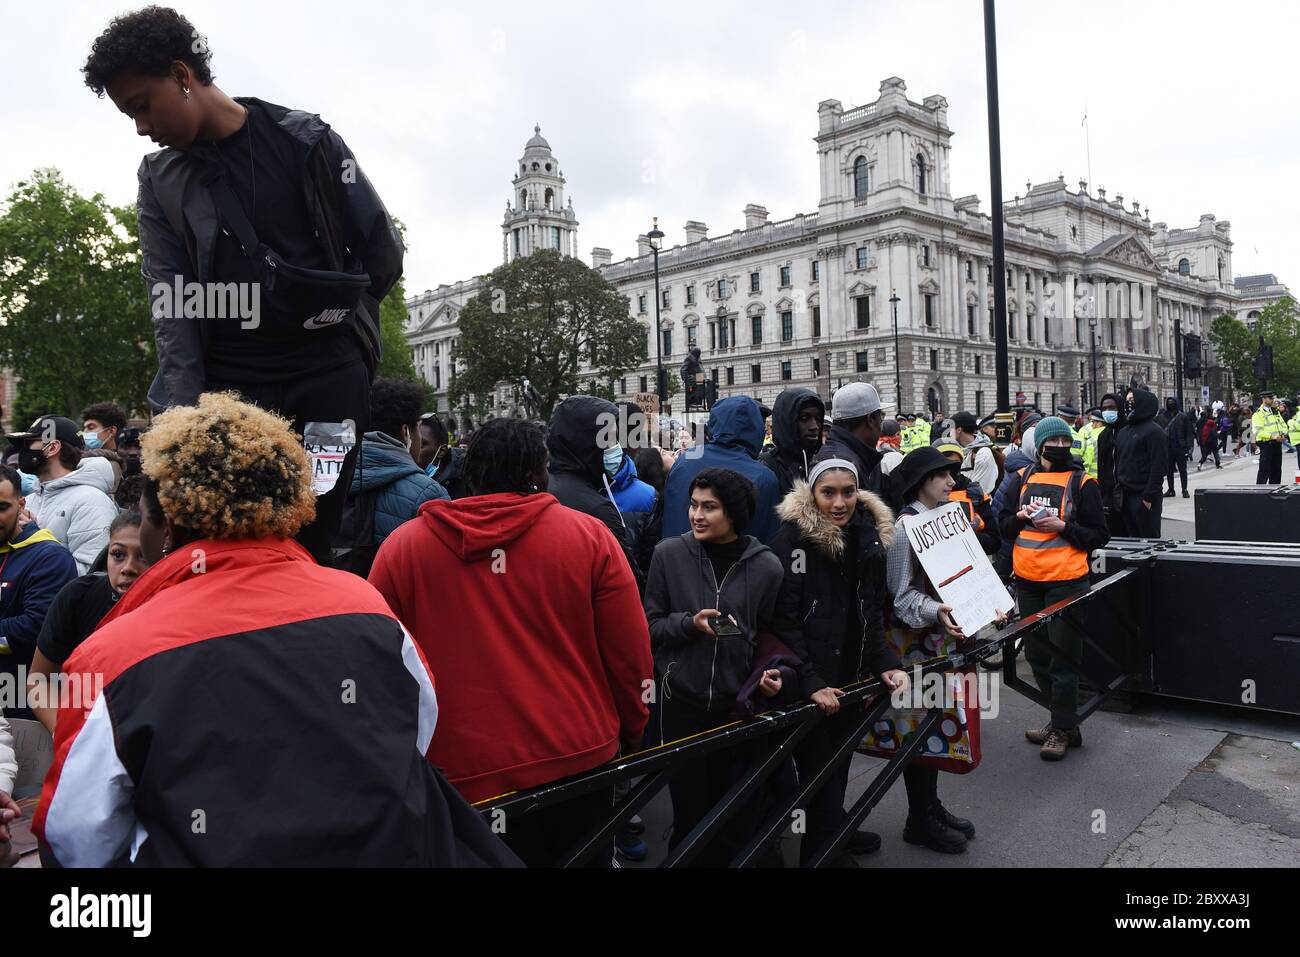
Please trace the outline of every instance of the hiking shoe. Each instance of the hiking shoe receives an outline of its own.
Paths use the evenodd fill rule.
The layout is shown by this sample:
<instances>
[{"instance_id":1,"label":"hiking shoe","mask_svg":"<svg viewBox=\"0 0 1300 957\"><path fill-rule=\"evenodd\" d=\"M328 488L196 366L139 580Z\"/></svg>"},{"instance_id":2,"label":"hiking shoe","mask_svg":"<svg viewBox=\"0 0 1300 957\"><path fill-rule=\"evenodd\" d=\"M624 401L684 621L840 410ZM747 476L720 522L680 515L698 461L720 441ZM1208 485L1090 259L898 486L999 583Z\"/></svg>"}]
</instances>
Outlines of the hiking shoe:
<instances>
[{"instance_id":1,"label":"hiking shoe","mask_svg":"<svg viewBox=\"0 0 1300 957\"><path fill-rule=\"evenodd\" d=\"M1040 757L1045 760L1058 761L1064 758L1069 746L1069 733L1053 728L1048 731L1047 736L1040 750Z\"/></svg>"},{"instance_id":2,"label":"hiking shoe","mask_svg":"<svg viewBox=\"0 0 1300 957\"><path fill-rule=\"evenodd\" d=\"M1184 489L1182 491L1182 497L1185 498L1189 498L1190 496L1188 490Z\"/></svg>"},{"instance_id":3,"label":"hiking shoe","mask_svg":"<svg viewBox=\"0 0 1300 957\"><path fill-rule=\"evenodd\" d=\"M949 827L940 817L933 813L927 813L922 819L916 820L909 814L903 836L905 843L923 846L940 853L955 854L964 852L967 841L963 834Z\"/></svg>"},{"instance_id":4,"label":"hiking shoe","mask_svg":"<svg viewBox=\"0 0 1300 957\"><path fill-rule=\"evenodd\" d=\"M967 841L975 838L975 828L972 822L966 819L957 817L947 810L940 802L936 802L931 813L936 816L949 828L962 834Z\"/></svg>"},{"instance_id":5,"label":"hiking shoe","mask_svg":"<svg viewBox=\"0 0 1300 957\"><path fill-rule=\"evenodd\" d=\"M632 862L642 862L648 857L648 848L644 841L626 828L617 833L615 839L615 851L617 856Z\"/></svg>"},{"instance_id":6,"label":"hiking shoe","mask_svg":"<svg viewBox=\"0 0 1300 957\"><path fill-rule=\"evenodd\" d=\"M1035 745L1043 745L1052 729L1050 724L1040 729L1030 729L1025 732L1026 740ZM1081 729L1076 727L1069 732L1069 747L1082 747Z\"/></svg>"},{"instance_id":7,"label":"hiking shoe","mask_svg":"<svg viewBox=\"0 0 1300 957\"><path fill-rule=\"evenodd\" d=\"M863 830L857 830L847 841L844 849L851 855L874 853L880 849L882 842L880 835L874 832Z\"/></svg>"}]
</instances>

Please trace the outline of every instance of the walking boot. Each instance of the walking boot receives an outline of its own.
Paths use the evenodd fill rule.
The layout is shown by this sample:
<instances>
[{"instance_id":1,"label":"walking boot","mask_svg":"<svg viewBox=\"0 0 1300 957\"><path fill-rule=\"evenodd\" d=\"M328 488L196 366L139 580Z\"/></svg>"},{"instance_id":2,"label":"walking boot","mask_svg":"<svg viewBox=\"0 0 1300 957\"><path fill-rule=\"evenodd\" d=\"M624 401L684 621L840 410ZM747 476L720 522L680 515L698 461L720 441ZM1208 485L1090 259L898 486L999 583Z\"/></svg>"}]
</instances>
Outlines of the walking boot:
<instances>
[{"instance_id":1,"label":"walking boot","mask_svg":"<svg viewBox=\"0 0 1300 957\"><path fill-rule=\"evenodd\" d=\"M962 833L949 827L941 818L932 813L926 813L922 818L914 818L909 812L903 836L905 843L923 846L940 853L955 854L964 852L967 841Z\"/></svg>"},{"instance_id":2,"label":"walking boot","mask_svg":"<svg viewBox=\"0 0 1300 957\"><path fill-rule=\"evenodd\" d=\"M944 807L941 802L936 802L931 812L942 820L947 827L960 833L968 840L972 840L975 836L975 828L972 822L966 819L955 816Z\"/></svg>"}]
</instances>

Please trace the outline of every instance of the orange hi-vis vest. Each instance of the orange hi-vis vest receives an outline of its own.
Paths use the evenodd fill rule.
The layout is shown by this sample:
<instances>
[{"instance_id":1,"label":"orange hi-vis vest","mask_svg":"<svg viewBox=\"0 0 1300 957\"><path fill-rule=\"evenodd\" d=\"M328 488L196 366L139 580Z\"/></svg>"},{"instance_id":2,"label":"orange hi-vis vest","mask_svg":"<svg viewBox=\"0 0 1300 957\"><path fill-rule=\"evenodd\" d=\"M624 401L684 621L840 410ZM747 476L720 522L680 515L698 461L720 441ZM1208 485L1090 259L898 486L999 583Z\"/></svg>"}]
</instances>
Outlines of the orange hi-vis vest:
<instances>
[{"instance_id":1,"label":"orange hi-vis vest","mask_svg":"<svg viewBox=\"0 0 1300 957\"><path fill-rule=\"evenodd\" d=\"M1088 553L1071 544L1057 533L1037 529L1029 522L1015 540L1013 550L1013 569L1017 578L1038 582L1076 580L1089 574ZM1068 523L1074 518L1077 498L1084 483L1097 481L1080 470L1044 471L1036 464L1019 470L1022 482L1020 507L1030 506L1031 511L1043 504L1051 513Z\"/></svg>"},{"instance_id":2,"label":"orange hi-vis vest","mask_svg":"<svg viewBox=\"0 0 1300 957\"><path fill-rule=\"evenodd\" d=\"M975 533L983 530L984 522L976 510L976 506L982 504L987 498L983 498L978 501L972 501L967 488L959 490L954 488L949 494L948 503L960 503Z\"/></svg>"}]
</instances>

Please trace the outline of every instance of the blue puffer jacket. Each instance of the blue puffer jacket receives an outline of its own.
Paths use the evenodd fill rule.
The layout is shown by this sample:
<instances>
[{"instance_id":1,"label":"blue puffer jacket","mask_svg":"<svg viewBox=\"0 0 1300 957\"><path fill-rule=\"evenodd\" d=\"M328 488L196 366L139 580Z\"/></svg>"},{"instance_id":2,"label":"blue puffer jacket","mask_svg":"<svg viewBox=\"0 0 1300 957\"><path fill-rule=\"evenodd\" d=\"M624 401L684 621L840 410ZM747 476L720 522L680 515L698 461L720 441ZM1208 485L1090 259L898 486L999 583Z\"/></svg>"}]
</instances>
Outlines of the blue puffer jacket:
<instances>
[{"instance_id":1,"label":"blue puffer jacket","mask_svg":"<svg viewBox=\"0 0 1300 957\"><path fill-rule=\"evenodd\" d=\"M695 475L706 468L722 468L734 470L751 480L757 489L758 505L754 520L746 531L765 545L773 538L779 526L775 510L779 499L779 483L773 472L757 459L765 436L763 417L758 403L748 396L732 396L717 403L711 411L708 427L709 442L701 448L693 448L680 455L669 473L664 492L663 539L689 532L689 486Z\"/></svg>"},{"instance_id":2,"label":"blue puffer jacket","mask_svg":"<svg viewBox=\"0 0 1300 957\"><path fill-rule=\"evenodd\" d=\"M0 674L17 675L18 665L31 665L39 633L51 603L62 587L78 575L77 565L71 553L49 531L32 522L18 528L12 541L0 541ZM19 717L29 716L25 710Z\"/></svg>"},{"instance_id":3,"label":"blue puffer jacket","mask_svg":"<svg viewBox=\"0 0 1300 957\"><path fill-rule=\"evenodd\" d=\"M350 498L363 492L377 494L374 519L376 545L381 544L392 531L412 517L425 501L449 498L447 491L419 468L404 445L384 432L373 431L364 434L359 466L354 472L349 492Z\"/></svg>"},{"instance_id":4,"label":"blue puffer jacket","mask_svg":"<svg viewBox=\"0 0 1300 957\"><path fill-rule=\"evenodd\" d=\"M638 478L635 465L631 457L625 454L619 470L611 482L614 501L621 513L638 512L650 512L654 508L656 493L653 487Z\"/></svg>"}]
</instances>

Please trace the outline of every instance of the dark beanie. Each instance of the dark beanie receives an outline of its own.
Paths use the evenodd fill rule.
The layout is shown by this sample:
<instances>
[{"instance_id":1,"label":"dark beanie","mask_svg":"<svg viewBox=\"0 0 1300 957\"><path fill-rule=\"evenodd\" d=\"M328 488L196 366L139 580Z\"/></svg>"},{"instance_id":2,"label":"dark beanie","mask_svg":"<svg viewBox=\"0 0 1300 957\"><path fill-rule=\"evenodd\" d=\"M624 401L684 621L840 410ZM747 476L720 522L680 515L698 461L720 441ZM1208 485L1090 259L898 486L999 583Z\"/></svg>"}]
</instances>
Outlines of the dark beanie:
<instances>
[{"instance_id":1,"label":"dark beanie","mask_svg":"<svg viewBox=\"0 0 1300 957\"><path fill-rule=\"evenodd\" d=\"M688 495L698 487L712 491L722 505L737 534L742 534L751 522L757 510L758 502L757 490L750 480L734 470L719 468L708 468L697 473L689 486Z\"/></svg>"}]
</instances>

